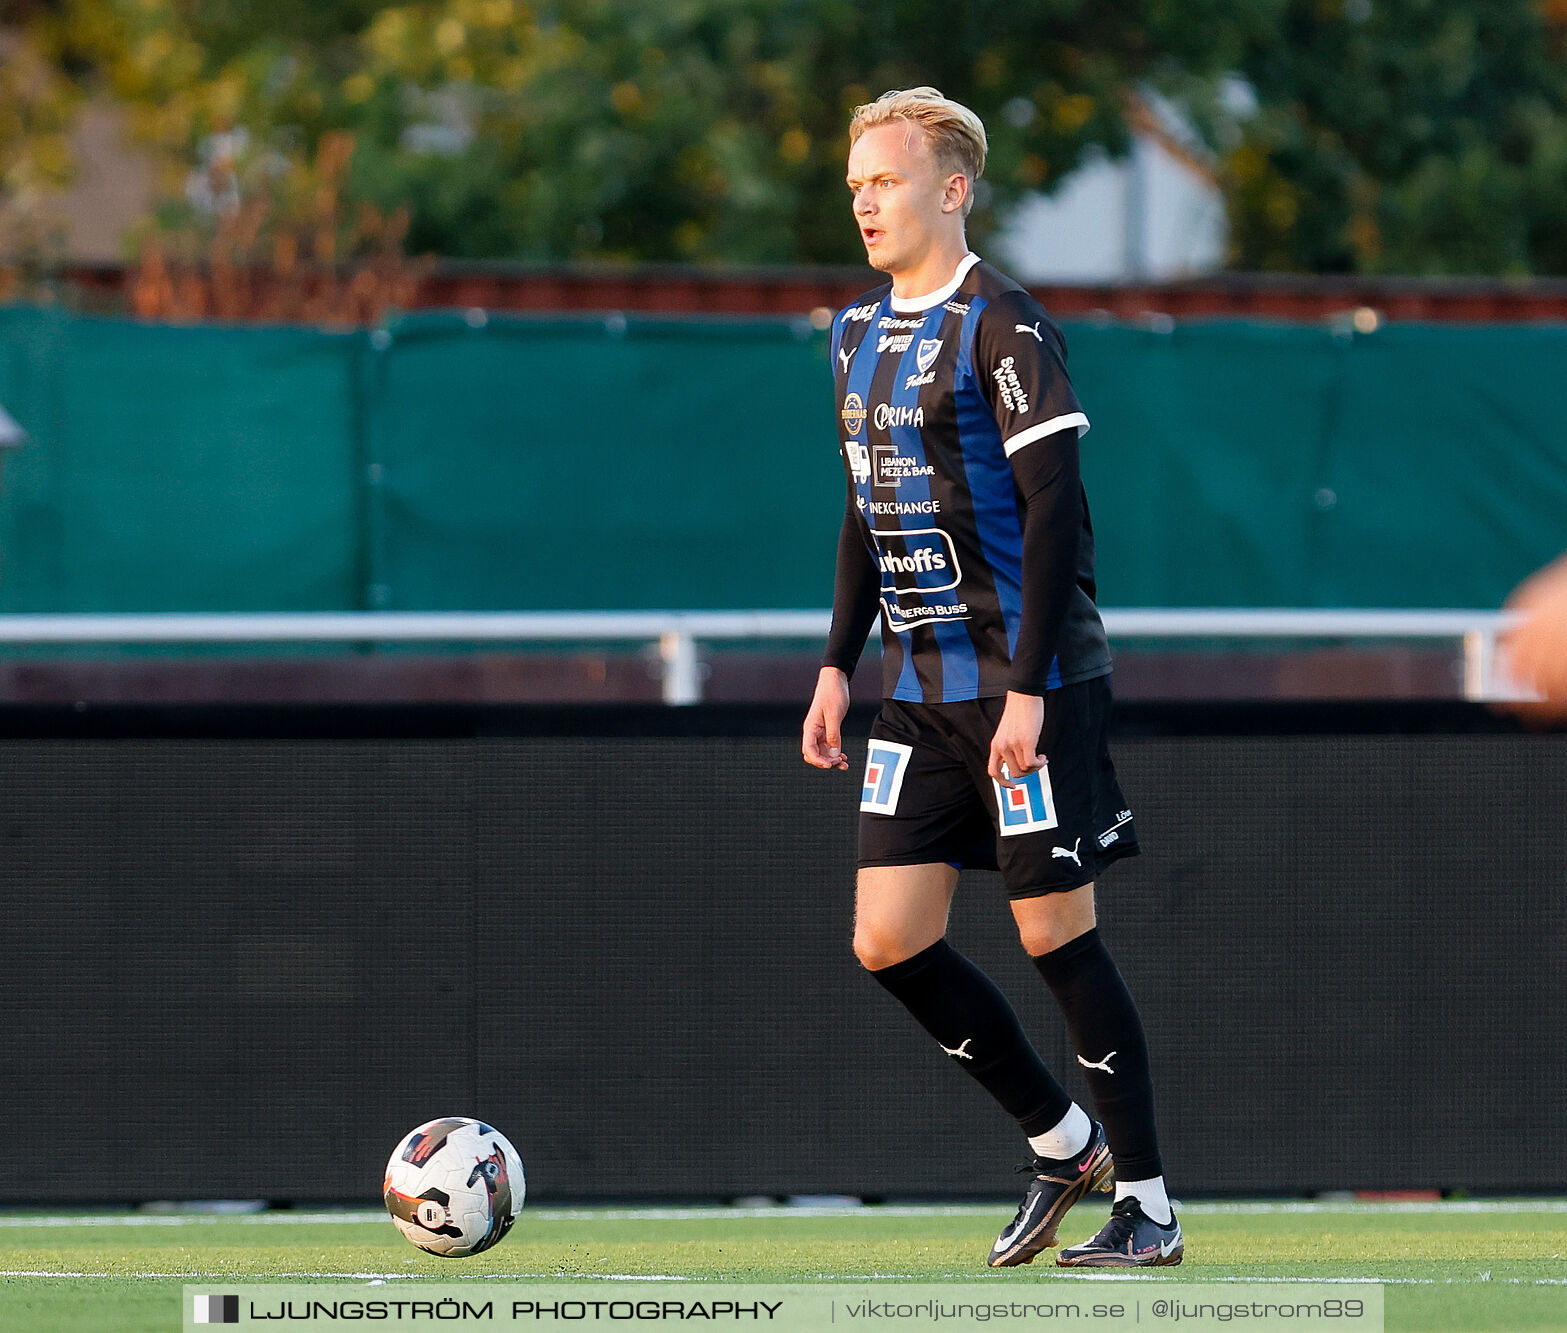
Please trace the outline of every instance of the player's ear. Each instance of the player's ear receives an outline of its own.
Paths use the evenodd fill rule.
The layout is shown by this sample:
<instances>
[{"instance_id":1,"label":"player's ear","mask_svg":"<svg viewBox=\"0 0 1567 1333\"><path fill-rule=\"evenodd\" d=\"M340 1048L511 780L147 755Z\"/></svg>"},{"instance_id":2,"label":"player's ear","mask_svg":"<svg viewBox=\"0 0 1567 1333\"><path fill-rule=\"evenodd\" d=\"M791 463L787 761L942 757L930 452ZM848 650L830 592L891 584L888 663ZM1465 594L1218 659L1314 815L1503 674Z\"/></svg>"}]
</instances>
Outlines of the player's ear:
<instances>
[{"instance_id":1,"label":"player's ear","mask_svg":"<svg viewBox=\"0 0 1567 1333\"><path fill-rule=\"evenodd\" d=\"M971 190L971 182L962 173L954 173L948 177L941 210L948 213L962 210Z\"/></svg>"}]
</instances>

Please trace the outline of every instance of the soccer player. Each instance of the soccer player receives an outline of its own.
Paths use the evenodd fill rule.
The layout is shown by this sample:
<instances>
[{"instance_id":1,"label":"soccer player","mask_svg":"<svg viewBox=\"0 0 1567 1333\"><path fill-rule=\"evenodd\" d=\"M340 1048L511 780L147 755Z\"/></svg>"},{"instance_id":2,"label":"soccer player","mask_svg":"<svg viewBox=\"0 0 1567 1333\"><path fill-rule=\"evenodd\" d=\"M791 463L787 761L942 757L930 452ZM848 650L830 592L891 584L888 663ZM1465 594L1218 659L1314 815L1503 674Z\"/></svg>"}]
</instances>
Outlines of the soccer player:
<instances>
[{"instance_id":1,"label":"soccer player","mask_svg":"<svg viewBox=\"0 0 1567 1333\"><path fill-rule=\"evenodd\" d=\"M840 734L853 671L873 622L880 619L884 649L883 706L871 734L862 793L854 945L858 960L1019 1124L1031 1148L1026 1196L987 1257L992 1267L1028 1263L1055 1241L1065 1211L1115 1174L1116 1201L1109 1222L1092 1238L1057 1254L1061 1266L1142 1266L1180 1263L1184 1243L1162 1179L1145 1034L1133 1001L1096 927L1093 883L1103 866L1137 851L1135 827L1106 750L1111 660L1094 596L1092 533L1079 473L1078 437L1089 425L1066 374L1064 339L1038 302L967 248L964 222L988 151L984 126L970 110L925 87L891 92L853 112L847 175L853 211L871 265L890 278L837 315L831 338L848 498L839 541L831 633L801 741L805 761L824 770L848 768ZM991 980L944 939L959 871L968 866L1000 869L1021 940L1064 1015L1100 1121L1071 1100L1029 1042L1012 1007Z\"/></svg>"}]
</instances>

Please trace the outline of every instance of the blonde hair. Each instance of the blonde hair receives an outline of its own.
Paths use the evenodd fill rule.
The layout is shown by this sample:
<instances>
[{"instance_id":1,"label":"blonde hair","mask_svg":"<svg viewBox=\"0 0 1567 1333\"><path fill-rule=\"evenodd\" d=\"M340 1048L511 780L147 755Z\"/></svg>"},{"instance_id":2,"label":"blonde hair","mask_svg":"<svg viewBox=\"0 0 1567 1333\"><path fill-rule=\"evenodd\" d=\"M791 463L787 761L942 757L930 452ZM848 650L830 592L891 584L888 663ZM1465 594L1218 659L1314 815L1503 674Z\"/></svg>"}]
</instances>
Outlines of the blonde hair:
<instances>
[{"instance_id":1,"label":"blonde hair","mask_svg":"<svg viewBox=\"0 0 1567 1333\"><path fill-rule=\"evenodd\" d=\"M939 165L948 170L964 175L972 186L982 174L988 151L988 140L983 124L977 115L966 107L942 95L935 87L921 86L904 90L890 90L872 102L856 107L851 116L848 138L851 146L869 129L900 120L908 122L922 131ZM965 216L973 206L972 189L964 205Z\"/></svg>"}]
</instances>

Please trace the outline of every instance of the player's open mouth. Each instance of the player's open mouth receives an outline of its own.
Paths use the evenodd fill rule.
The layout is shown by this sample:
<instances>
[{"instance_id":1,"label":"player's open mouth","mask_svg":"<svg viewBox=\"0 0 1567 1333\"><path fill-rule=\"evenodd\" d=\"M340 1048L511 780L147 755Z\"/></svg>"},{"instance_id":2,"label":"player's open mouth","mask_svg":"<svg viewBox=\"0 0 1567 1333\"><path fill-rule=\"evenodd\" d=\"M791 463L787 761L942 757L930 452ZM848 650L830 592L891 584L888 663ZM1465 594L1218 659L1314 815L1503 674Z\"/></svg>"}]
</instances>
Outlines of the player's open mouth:
<instances>
[{"instance_id":1,"label":"player's open mouth","mask_svg":"<svg viewBox=\"0 0 1567 1333\"><path fill-rule=\"evenodd\" d=\"M871 228L862 228L862 235L865 244L870 245L881 239L886 234L881 229Z\"/></svg>"}]
</instances>

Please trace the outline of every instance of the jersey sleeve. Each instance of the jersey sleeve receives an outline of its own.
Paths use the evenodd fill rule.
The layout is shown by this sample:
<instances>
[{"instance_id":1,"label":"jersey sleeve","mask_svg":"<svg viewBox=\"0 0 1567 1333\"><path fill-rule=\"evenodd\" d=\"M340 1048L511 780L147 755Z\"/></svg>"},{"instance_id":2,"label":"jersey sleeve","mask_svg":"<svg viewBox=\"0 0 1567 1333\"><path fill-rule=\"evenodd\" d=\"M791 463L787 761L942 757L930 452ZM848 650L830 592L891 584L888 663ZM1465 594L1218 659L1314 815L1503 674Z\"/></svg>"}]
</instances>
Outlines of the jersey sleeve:
<instances>
[{"instance_id":1,"label":"jersey sleeve","mask_svg":"<svg viewBox=\"0 0 1567 1333\"><path fill-rule=\"evenodd\" d=\"M995 414L1006 455L1010 458L1035 441L1071 428L1079 438L1089 427L1089 420L1077 400L1066 369L1065 339L1041 306L1023 291L1012 291L993 300L980 315L972 350L975 377Z\"/></svg>"},{"instance_id":2,"label":"jersey sleeve","mask_svg":"<svg viewBox=\"0 0 1567 1333\"><path fill-rule=\"evenodd\" d=\"M821 665L837 668L852 676L880 610L880 576L860 531L852 483L849 487L836 558L834 594L830 630Z\"/></svg>"},{"instance_id":3,"label":"jersey sleeve","mask_svg":"<svg viewBox=\"0 0 1567 1333\"><path fill-rule=\"evenodd\" d=\"M1009 690L1041 696L1048 690L1052 665L1057 656L1076 583L1085 513L1076 431L1060 430L1013 457L1013 469L1024 504L1024 523L1021 558L1021 590L1022 612L1008 680Z\"/></svg>"}]
</instances>

